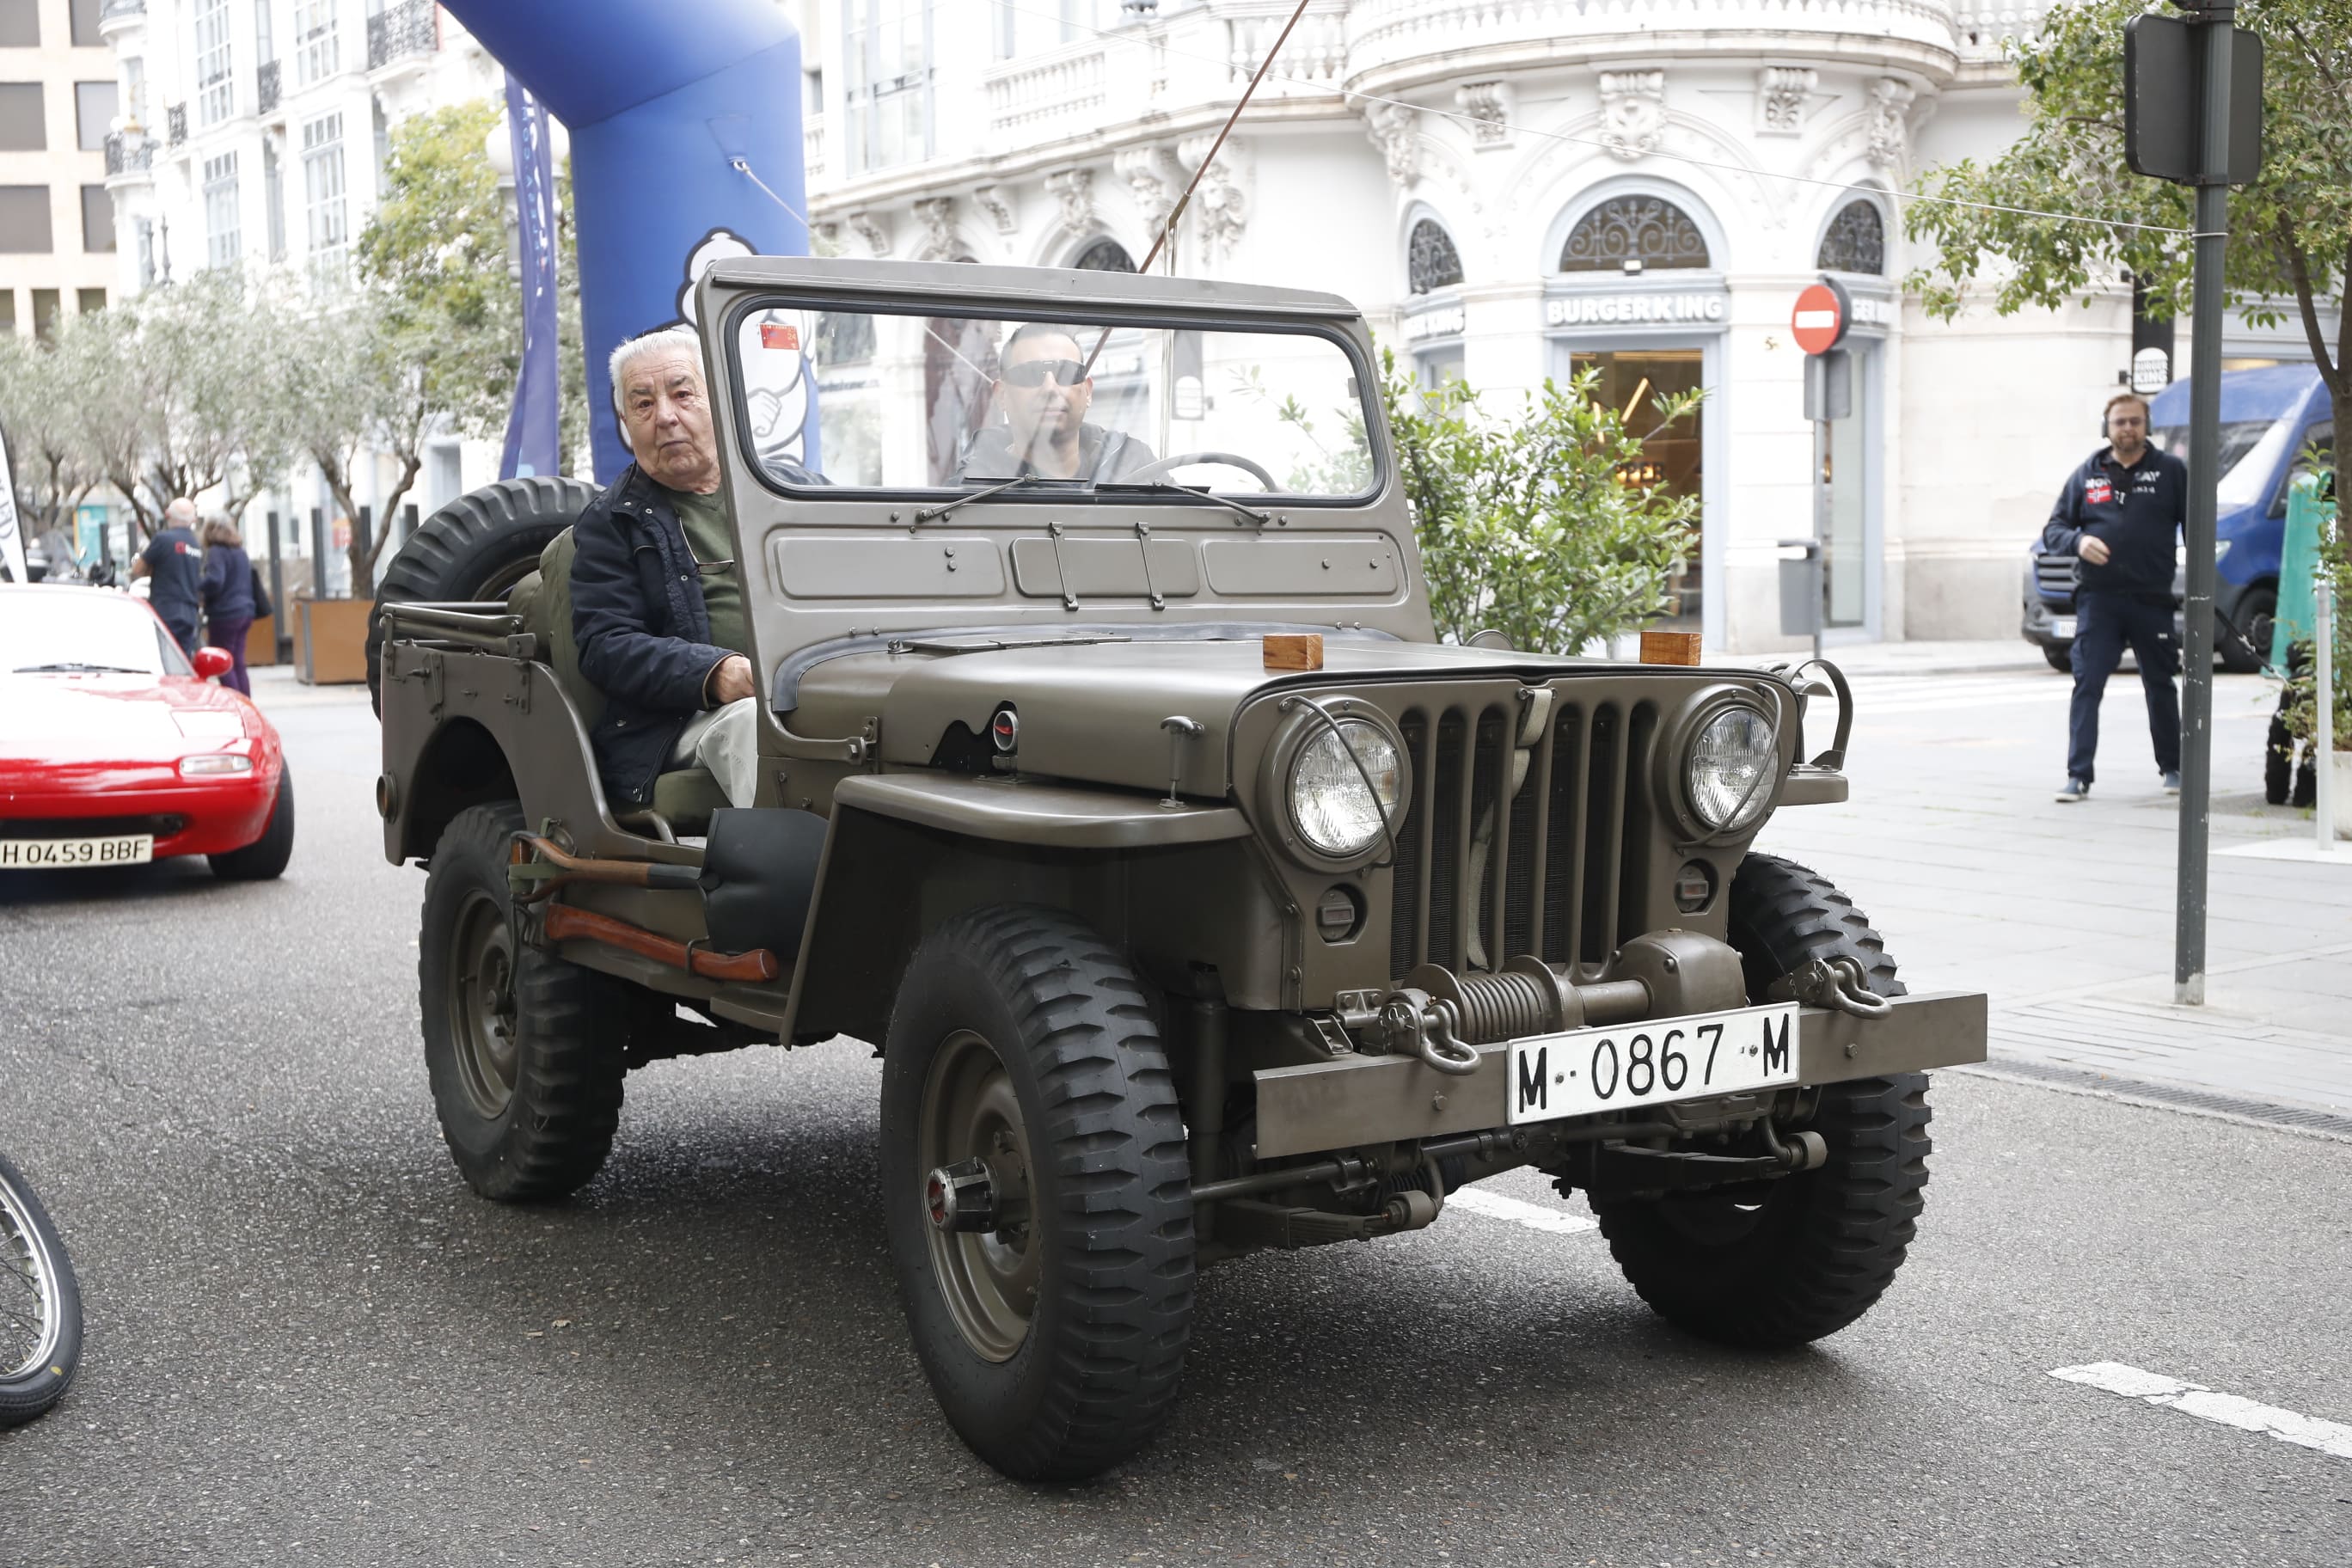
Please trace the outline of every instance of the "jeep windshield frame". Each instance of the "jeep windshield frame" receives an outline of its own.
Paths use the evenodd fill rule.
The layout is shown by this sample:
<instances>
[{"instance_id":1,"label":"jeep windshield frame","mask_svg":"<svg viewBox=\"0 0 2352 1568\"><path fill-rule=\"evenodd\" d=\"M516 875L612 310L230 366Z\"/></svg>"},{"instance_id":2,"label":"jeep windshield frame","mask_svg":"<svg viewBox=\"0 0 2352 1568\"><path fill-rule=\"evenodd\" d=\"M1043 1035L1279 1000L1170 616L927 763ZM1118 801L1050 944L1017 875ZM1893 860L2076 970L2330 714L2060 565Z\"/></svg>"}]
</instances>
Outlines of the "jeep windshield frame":
<instances>
[{"instance_id":1,"label":"jeep windshield frame","mask_svg":"<svg viewBox=\"0 0 2352 1568\"><path fill-rule=\"evenodd\" d=\"M1392 465L1377 402L1380 381L1365 346L1338 321L1230 307L1182 310L1148 304L1127 305L1091 298L1041 299L1059 272L1040 269L1037 288L1015 297L996 298L981 291L951 297L904 290L847 293L781 286L732 301L705 349L727 388L741 471L775 495L806 501L907 501L935 516L942 506L951 510L1015 477L1037 479L1022 489L1049 489L1060 505L1172 508L1358 510L1379 500L1391 481ZM1353 490L1227 489L1213 485L1104 482L1116 488L1099 492L1095 479L1036 475L974 474L947 484L838 484L809 470L810 483L778 471L759 451L741 348L745 328L756 316L773 311L912 318L961 319L1016 328L1030 324L1181 333L1223 333L1316 340L1343 355L1354 409L1307 409L1309 418L1339 413L1357 420L1366 483ZM1269 426L1281 419L1280 398L1268 392L1265 417ZM803 355L803 377L814 379L818 370L812 342ZM1167 423L1168 389L1160 388L1161 426Z\"/></svg>"}]
</instances>

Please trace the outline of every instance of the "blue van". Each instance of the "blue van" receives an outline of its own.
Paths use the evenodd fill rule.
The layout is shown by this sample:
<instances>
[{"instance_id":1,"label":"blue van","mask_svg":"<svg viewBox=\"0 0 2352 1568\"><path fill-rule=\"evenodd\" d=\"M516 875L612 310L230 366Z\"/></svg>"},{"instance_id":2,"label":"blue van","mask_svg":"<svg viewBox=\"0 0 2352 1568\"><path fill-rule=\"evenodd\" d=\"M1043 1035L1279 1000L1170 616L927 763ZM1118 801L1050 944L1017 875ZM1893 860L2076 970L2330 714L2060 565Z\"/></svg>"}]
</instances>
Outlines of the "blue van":
<instances>
[{"instance_id":1,"label":"blue van","mask_svg":"<svg viewBox=\"0 0 2352 1568\"><path fill-rule=\"evenodd\" d=\"M2333 448L2332 401L2315 367L2308 364L2224 373L2221 389L2221 469L2217 505L2216 645L2225 668L2241 673L2259 668L2268 657L2284 536L2287 482L2309 466L2305 454L2315 447L2324 463ZM2023 587L2022 637L2042 647L2053 668L2065 669L2074 633L2074 560L2040 552L2038 527L2028 554ZM2187 455L2190 382L2176 381L2150 399L2151 442L2167 452ZM2176 597L2184 592L2183 574L2176 574Z\"/></svg>"}]
</instances>

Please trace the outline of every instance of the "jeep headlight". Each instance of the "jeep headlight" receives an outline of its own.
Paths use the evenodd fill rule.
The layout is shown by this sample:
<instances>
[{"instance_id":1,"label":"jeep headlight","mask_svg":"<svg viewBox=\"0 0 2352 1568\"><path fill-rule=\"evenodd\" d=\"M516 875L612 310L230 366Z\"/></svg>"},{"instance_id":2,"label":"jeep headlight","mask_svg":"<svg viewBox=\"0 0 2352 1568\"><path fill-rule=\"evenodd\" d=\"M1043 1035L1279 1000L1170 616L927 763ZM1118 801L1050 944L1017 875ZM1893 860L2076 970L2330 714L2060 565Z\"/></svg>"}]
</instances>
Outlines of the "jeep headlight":
<instances>
[{"instance_id":1,"label":"jeep headlight","mask_svg":"<svg viewBox=\"0 0 2352 1568\"><path fill-rule=\"evenodd\" d=\"M1710 832L1720 833L1745 826L1761 814L1774 795L1769 773L1779 758L1774 722L1761 711L1742 702L1722 708L1700 729L1689 748L1685 767L1686 795L1693 811Z\"/></svg>"},{"instance_id":2,"label":"jeep headlight","mask_svg":"<svg viewBox=\"0 0 2352 1568\"><path fill-rule=\"evenodd\" d=\"M1290 817L1301 838L1317 853L1339 860L1369 850L1383 835L1383 823L1394 815L1402 785L1402 764L1397 745L1380 726L1360 719L1339 719L1335 725L1321 725L1300 747L1291 767L1287 792Z\"/></svg>"}]
</instances>

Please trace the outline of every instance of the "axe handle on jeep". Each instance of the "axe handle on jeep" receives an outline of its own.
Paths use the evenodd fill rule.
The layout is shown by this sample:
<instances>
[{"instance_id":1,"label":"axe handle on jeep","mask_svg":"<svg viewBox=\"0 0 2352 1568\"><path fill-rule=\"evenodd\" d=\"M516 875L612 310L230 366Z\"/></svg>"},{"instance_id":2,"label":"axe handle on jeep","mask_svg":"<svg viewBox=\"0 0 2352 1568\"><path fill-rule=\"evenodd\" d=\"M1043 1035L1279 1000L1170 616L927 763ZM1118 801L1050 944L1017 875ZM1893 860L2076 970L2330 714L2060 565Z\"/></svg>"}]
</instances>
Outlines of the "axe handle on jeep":
<instances>
[{"instance_id":1,"label":"axe handle on jeep","mask_svg":"<svg viewBox=\"0 0 2352 1568\"><path fill-rule=\"evenodd\" d=\"M549 940L587 940L613 945L706 978L731 982L772 983L780 974L779 963L772 951L761 948L736 954L723 954L699 949L612 917L557 902L547 907L544 929Z\"/></svg>"}]
</instances>

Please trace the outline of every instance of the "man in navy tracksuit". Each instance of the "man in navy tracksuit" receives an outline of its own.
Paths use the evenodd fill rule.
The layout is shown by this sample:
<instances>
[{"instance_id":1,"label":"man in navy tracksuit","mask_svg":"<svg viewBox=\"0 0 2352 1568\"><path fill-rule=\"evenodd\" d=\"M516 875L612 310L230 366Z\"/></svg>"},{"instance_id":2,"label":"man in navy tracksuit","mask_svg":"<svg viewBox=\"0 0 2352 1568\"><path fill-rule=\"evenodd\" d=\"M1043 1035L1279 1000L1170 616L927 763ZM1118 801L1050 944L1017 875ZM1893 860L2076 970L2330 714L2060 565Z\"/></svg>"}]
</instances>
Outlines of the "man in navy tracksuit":
<instances>
[{"instance_id":1,"label":"man in navy tracksuit","mask_svg":"<svg viewBox=\"0 0 2352 1568\"><path fill-rule=\"evenodd\" d=\"M2084 799L2093 782L2101 699L2126 643L2136 654L2146 694L2156 761L2166 794L2179 793L2180 735L2172 593L2177 542L2184 524L2189 475L2183 460L2147 446L2147 402L2134 393L2111 397L2105 411L2110 444L2084 463L2068 479L2043 532L2044 552L2077 556L2076 632L2070 651L2074 679L2066 784L2055 797L2063 804Z\"/></svg>"}]
</instances>

